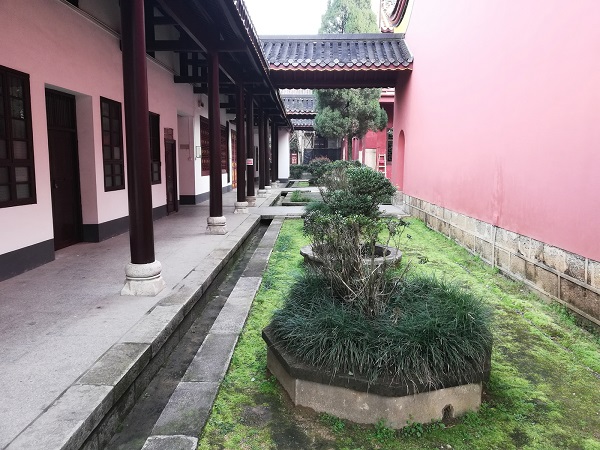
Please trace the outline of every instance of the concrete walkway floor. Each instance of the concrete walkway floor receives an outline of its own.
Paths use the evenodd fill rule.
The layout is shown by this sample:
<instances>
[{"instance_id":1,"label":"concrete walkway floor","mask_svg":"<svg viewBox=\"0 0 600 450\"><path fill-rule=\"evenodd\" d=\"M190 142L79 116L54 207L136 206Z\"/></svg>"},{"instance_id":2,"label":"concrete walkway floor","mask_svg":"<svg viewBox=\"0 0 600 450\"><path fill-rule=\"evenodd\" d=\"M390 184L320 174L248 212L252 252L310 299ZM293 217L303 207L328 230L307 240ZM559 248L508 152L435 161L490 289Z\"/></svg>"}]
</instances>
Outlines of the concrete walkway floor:
<instances>
[{"instance_id":1,"label":"concrete walkway floor","mask_svg":"<svg viewBox=\"0 0 600 450\"><path fill-rule=\"evenodd\" d=\"M0 283L0 449L47 449L80 448L93 430L120 398L131 392L134 399L134 378L141 374L141 366L153 360L159 365L168 339L191 308L190 299L199 297L219 271L257 225L262 217L299 216L303 209L299 207L269 207L281 190L273 188L266 198L257 198L257 204L248 215L233 214L236 191L228 192L222 199L229 233L221 236L205 234L209 202L194 206L182 206L179 212L154 222L156 257L161 263L167 287L156 297L123 297L119 294L124 282L124 267L129 261L129 241L127 233L99 243L80 243L57 252L55 261ZM402 213L395 207L385 207L387 213Z\"/></svg>"}]
</instances>

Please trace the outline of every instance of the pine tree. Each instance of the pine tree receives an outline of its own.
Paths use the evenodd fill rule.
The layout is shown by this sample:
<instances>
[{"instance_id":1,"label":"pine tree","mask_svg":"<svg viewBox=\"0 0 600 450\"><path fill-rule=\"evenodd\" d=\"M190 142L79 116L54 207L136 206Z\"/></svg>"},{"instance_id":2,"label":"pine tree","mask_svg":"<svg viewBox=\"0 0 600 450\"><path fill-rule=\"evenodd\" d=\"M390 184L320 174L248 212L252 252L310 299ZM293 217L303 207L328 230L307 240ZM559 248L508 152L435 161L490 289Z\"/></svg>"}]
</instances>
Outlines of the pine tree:
<instances>
[{"instance_id":1,"label":"pine tree","mask_svg":"<svg viewBox=\"0 0 600 450\"><path fill-rule=\"evenodd\" d=\"M315 128L317 133L325 137L332 138L353 137L363 138L368 130L383 130L387 124L387 114L379 105L381 89L329 89L315 91L317 102L317 114L315 118ZM369 0L328 0L328 7L322 18L320 33L332 34L369 33L377 32L377 23L375 15L371 9Z\"/></svg>"}]
</instances>

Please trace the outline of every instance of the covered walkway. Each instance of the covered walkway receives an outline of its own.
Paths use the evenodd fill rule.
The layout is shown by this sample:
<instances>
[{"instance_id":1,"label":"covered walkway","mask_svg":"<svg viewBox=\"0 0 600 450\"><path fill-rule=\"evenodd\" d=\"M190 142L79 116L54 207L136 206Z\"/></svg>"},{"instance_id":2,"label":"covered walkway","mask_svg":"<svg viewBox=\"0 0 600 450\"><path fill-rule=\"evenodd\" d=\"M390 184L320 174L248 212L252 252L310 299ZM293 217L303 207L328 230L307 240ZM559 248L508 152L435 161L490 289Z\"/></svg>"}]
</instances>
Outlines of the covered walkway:
<instances>
[{"instance_id":1,"label":"covered walkway","mask_svg":"<svg viewBox=\"0 0 600 450\"><path fill-rule=\"evenodd\" d=\"M124 342L160 348L177 323L189 309L190 300L204 291L219 270L257 224L278 191L274 189L271 198L257 198L257 207L251 209L251 214L233 214L236 192L224 194L224 210L229 226L229 234L214 236L206 233L206 219L209 214L208 202L193 206L182 206L179 213L155 221L156 254L164 263L164 277L168 286L155 297L124 297L120 295L123 279L122 261L128 257L130 236L126 233L99 243L81 243L58 251L56 260L0 283L0 359L2 367L0 376L0 448L43 448L17 445L21 441L31 443L31 437L45 442L44 448L61 448L73 429L79 428L96 408L89 409L106 391L80 392L70 419L53 417L53 405L66 395L79 378L110 349ZM124 367L117 363L112 369L116 373ZM132 363L136 357L131 353L128 363ZM9 446L21 434L21 438Z\"/></svg>"}]
</instances>

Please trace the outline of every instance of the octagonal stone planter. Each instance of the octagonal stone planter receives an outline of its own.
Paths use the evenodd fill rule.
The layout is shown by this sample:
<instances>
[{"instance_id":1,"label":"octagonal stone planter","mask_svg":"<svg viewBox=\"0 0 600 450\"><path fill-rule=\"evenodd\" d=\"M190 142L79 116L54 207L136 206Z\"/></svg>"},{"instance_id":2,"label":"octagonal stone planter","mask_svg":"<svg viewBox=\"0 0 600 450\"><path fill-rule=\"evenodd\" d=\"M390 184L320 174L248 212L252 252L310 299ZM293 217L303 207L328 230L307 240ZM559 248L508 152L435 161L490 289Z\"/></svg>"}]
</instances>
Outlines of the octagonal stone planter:
<instances>
[{"instance_id":1,"label":"octagonal stone planter","mask_svg":"<svg viewBox=\"0 0 600 450\"><path fill-rule=\"evenodd\" d=\"M400 261L402 257L402 252L394 247L376 244L375 252L378 256L373 259L375 266L381 265L385 259L391 262ZM306 264L311 264L315 265L322 264L320 260L314 253L311 245L301 247L300 252L303 257ZM371 258L364 258L365 263L370 263Z\"/></svg>"},{"instance_id":2,"label":"octagonal stone planter","mask_svg":"<svg viewBox=\"0 0 600 450\"><path fill-rule=\"evenodd\" d=\"M470 384L461 380L449 378L443 382L444 388L438 389L383 379L369 385L366 379L355 376L333 374L311 366L306 365L284 351L274 339L269 326L263 330L263 338L268 345L267 368L275 376L286 391L294 404L310 408L317 412L327 413L357 423L374 424L383 419L390 428L400 429L410 422L428 423L436 420L451 419L480 408L482 394L482 382L489 380L491 349L486 358L484 365L485 371L471 374Z\"/></svg>"}]
</instances>

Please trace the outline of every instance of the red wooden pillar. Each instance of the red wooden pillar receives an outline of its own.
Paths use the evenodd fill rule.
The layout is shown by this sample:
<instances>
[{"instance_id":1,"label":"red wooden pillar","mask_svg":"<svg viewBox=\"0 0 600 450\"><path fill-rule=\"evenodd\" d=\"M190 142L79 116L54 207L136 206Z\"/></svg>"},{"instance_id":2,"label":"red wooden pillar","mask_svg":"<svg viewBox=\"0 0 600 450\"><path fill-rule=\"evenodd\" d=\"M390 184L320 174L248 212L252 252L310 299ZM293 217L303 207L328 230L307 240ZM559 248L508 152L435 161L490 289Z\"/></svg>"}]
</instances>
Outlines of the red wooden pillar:
<instances>
[{"instance_id":1,"label":"red wooden pillar","mask_svg":"<svg viewBox=\"0 0 600 450\"><path fill-rule=\"evenodd\" d=\"M165 285L161 275L161 264L155 260L152 209L151 174L148 109L148 91L145 34L144 0L130 0L121 2L122 48L125 117L129 219L131 262L126 269L126 282L121 294L128 295L156 295Z\"/></svg>"},{"instance_id":2,"label":"red wooden pillar","mask_svg":"<svg viewBox=\"0 0 600 450\"><path fill-rule=\"evenodd\" d=\"M246 97L246 143L247 163L252 163L247 165L247 176L246 180L247 184L247 200L250 206L254 206L255 202L255 186L254 182L255 172L255 163L254 159L255 154L254 143L254 119L253 96L250 92Z\"/></svg>"},{"instance_id":3,"label":"red wooden pillar","mask_svg":"<svg viewBox=\"0 0 600 450\"><path fill-rule=\"evenodd\" d=\"M269 136L270 132L269 121L268 116L265 115L264 128L263 128L265 147L265 159L264 170L263 174L265 182L265 188L270 190L271 186L271 153L272 145L273 144L269 145Z\"/></svg>"},{"instance_id":4,"label":"red wooden pillar","mask_svg":"<svg viewBox=\"0 0 600 450\"><path fill-rule=\"evenodd\" d=\"M278 150L279 152L278 143L278 131L279 127L274 121L272 124L271 139L271 147L272 151L271 152L272 156L271 177L272 181L276 182L279 178L278 173Z\"/></svg>"},{"instance_id":5,"label":"red wooden pillar","mask_svg":"<svg viewBox=\"0 0 600 450\"><path fill-rule=\"evenodd\" d=\"M235 205L234 213L246 213L248 212L247 208L248 204L246 200L246 140L245 131L244 102L244 90L241 83L237 86L236 101L236 115L237 153L236 157L238 162L236 167L237 181L237 201Z\"/></svg>"},{"instance_id":6,"label":"red wooden pillar","mask_svg":"<svg viewBox=\"0 0 600 450\"><path fill-rule=\"evenodd\" d=\"M220 107L219 90L219 56L217 51L209 51L207 56L208 62L208 98L209 130L210 134L209 141L209 151L210 165L209 186L210 190L209 201L209 214L207 231L212 234L224 234L227 232L226 227L226 221L223 215L222 196L221 141Z\"/></svg>"},{"instance_id":7,"label":"red wooden pillar","mask_svg":"<svg viewBox=\"0 0 600 450\"><path fill-rule=\"evenodd\" d=\"M266 154L265 141L265 114L262 108L259 112L258 130L259 140L259 159L258 163L259 167L259 189L258 196L264 196L266 192L265 187L265 159Z\"/></svg>"}]
</instances>

